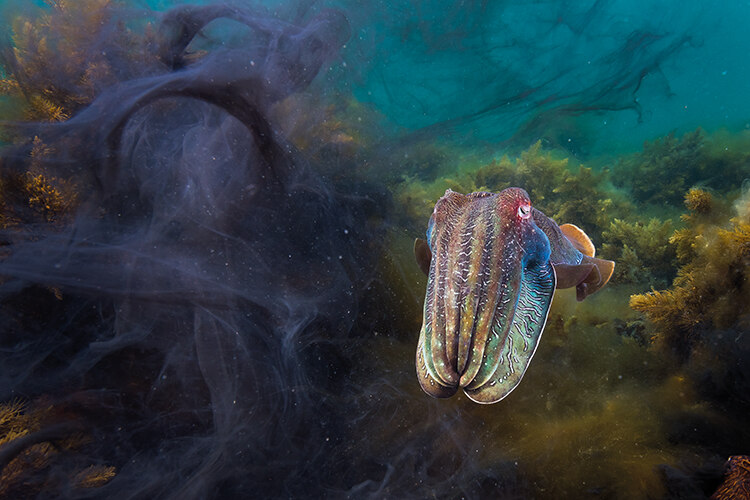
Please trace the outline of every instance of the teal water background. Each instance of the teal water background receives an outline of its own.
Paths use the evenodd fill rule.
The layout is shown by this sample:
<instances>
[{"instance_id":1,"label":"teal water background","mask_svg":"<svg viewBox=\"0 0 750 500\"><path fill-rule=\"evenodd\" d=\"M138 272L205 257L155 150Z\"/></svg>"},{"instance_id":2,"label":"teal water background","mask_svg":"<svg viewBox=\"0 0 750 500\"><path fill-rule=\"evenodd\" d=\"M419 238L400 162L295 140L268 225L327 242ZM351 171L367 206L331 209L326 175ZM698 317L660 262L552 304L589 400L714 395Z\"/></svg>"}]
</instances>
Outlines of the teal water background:
<instances>
[{"instance_id":1,"label":"teal water background","mask_svg":"<svg viewBox=\"0 0 750 500\"><path fill-rule=\"evenodd\" d=\"M736 1L719 9L696 1L678 4L643 2L389 2L357 14L360 26L349 50L365 45L369 51L366 65L350 61L361 73L361 80L351 88L359 100L371 102L397 124L411 129L449 123L452 129L484 140L502 142L518 133L519 129L542 114L551 112L549 120L537 127L565 143L562 120L573 120L586 134L570 139L587 143L583 148L596 151L638 149L643 141L676 130L679 134L700 126L710 130L723 126L734 130L747 127L748 106L742 97L746 91L748 41L742 32L750 13L748 5Z\"/></svg>"}]
</instances>

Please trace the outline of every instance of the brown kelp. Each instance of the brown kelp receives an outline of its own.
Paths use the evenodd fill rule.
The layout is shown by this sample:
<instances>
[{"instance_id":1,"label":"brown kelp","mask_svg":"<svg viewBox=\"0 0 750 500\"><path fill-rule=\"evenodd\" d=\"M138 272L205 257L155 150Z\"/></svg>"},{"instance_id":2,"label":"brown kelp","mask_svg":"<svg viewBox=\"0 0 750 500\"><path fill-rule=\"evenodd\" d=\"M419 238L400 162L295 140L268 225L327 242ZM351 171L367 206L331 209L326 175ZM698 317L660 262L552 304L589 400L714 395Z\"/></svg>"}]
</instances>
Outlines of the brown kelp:
<instances>
[{"instance_id":1,"label":"brown kelp","mask_svg":"<svg viewBox=\"0 0 750 500\"><path fill-rule=\"evenodd\" d=\"M23 498L35 495L43 495L68 488L76 494L85 494L80 490L101 487L115 476L115 467L103 465L82 465L78 462L76 452L90 444L92 437L86 433L71 411L58 408L47 398L41 398L30 404L15 400L0 404L0 498ZM55 468L55 474L43 474L44 470Z\"/></svg>"},{"instance_id":2,"label":"brown kelp","mask_svg":"<svg viewBox=\"0 0 750 500\"><path fill-rule=\"evenodd\" d=\"M16 119L51 121L62 121L71 117L91 102L105 88L126 78L153 70L157 60L147 48L154 41L147 37L138 36L129 29L123 19L118 19L117 3L110 0L95 0L67 1L45 0L48 9L18 16L14 21L11 37L12 47L6 48L3 59L5 74L0 83L0 94L11 98L2 108L5 119L11 118L14 109L21 113Z\"/></svg>"},{"instance_id":3,"label":"brown kelp","mask_svg":"<svg viewBox=\"0 0 750 500\"><path fill-rule=\"evenodd\" d=\"M685 200L690 212L683 218L688 226L675 232L670 241L676 246L681 265L671 289L632 296L630 300L631 307L645 314L656 326L656 340L686 356L696 342L705 342L716 331L745 327L750 311L750 222L746 213L739 213L733 218L717 223L712 221L714 203L710 194L705 191L695 189L687 193Z\"/></svg>"}]
</instances>

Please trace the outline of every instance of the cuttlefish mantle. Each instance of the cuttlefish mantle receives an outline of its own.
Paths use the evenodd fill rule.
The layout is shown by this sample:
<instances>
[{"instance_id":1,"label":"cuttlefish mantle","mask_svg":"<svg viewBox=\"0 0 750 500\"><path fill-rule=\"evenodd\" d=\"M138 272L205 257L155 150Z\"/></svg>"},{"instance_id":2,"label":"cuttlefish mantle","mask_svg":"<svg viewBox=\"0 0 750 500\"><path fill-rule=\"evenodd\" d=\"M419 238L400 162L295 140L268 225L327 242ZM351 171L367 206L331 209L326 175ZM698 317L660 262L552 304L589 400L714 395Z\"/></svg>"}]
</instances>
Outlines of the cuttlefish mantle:
<instances>
[{"instance_id":1,"label":"cuttlefish mantle","mask_svg":"<svg viewBox=\"0 0 750 500\"><path fill-rule=\"evenodd\" d=\"M596 258L594 245L582 230L571 224L559 225L532 206L527 193L521 188L509 188L499 193L477 192L465 195L448 190L436 204L427 228L427 240L416 239L414 250L418 265L428 277L421 330L416 355L417 372L420 385L427 394L440 398L451 397L460 387L474 402L490 404L499 401L516 388L533 356L544 328L555 288L575 287L579 302L600 289L610 280L615 262Z\"/></svg>"}]
</instances>

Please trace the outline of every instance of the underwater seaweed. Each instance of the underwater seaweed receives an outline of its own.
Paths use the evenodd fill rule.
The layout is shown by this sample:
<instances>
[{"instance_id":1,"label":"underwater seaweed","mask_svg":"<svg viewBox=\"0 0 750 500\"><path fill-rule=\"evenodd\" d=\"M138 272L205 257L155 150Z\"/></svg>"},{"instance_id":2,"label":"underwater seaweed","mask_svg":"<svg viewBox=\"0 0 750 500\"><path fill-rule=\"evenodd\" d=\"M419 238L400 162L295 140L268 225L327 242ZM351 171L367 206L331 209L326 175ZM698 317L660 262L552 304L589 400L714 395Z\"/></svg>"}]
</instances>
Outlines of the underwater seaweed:
<instances>
[{"instance_id":1,"label":"underwater seaweed","mask_svg":"<svg viewBox=\"0 0 750 500\"><path fill-rule=\"evenodd\" d=\"M547 207L556 190L565 180L570 175L567 158L555 158L551 152L542 150L541 141L538 141L522 152L516 160L512 161L506 156L485 166L481 167L476 173L476 182L482 186L490 187L495 192L510 186L523 186L535 204L542 206L550 212Z\"/></svg>"},{"instance_id":2,"label":"underwater seaweed","mask_svg":"<svg viewBox=\"0 0 750 500\"><path fill-rule=\"evenodd\" d=\"M647 288L654 287L666 287L674 277L674 270L676 263L676 255L674 246L670 242L670 238L674 230L671 220L661 221L655 218L651 219L646 223L615 218L610 223L609 228L602 232L602 254L617 262L614 275L614 280L619 283L635 283Z\"/></svg>"},{"instance_id":3,"label":"underwater seaweed","mask_svg":"<svg viewBox=\"0 0 750 500\"><path fill-rule=\"evenodd\" d=\"M625 160L623 165L618 165L618 170L622 170L624 175L617 176L622 185L629 186L635 198L643 203L678 205L688 188L705 178L701 171L701 157L705 136L704 132L699 128L678 138L672 133L644 144L643 151Z\"/></svg>"},{"instance_id":4,"label":"underwater seaweed","mask_svg":"<svg viewBox=\"0 0 750 500\"><path fill-rule=\"evenodd\" d=\"M547 120L575 143L591 138L574 118L594 111L591 129L601 129L598 110L638 107L633 89L682 45L681 28L605 34L614 41L600 60L585 91L558 98L566 83L515 87L509 120L503 92L477 81L487 92L462 112L450 101L389 89L406 107L422 100L492 139L471 153L432 133L457 126L410 134L388 122L371 100L356 101L352 71L370 79L356 49L363 38L392 52L380 25L354 23L351 41L334 17L316 18L320 2L295 2L266 13L205 2L164 13L159 32L120 37L117 22L81 42L97 51L108 38L124 58L76 80L90 59L71 58L74 100L58 110L50 102L21 103L17 81L5 80L0 87L14 96L2 118L19 119L24 105L37 106L40 120L68 120L12 130L27 146L3 151L3 182L17 194L0 198L9 220L0 252L0 386L3 398L50 393L68 403L86 392L84 420L94 439L81 447L54 456L70 462L66 490L45 489L40 496L226 498L243 497L456 498L660 497L665 491L657 467L678 464L686 456L726 455L726 441L747 442L727 421L745 423L745 413L721 419L696 390L698 377L684 377L661 351L643 346L640 314L627 308L627 295L670 271L649 260L649 249L661 252L666 222L653 222L611 185L613 173L566 159L537 142L517 158L496 143L528 120L526 105L539 119L524 146L544 137ZM449 187L458 191L497 190L512 183L536 192L531 200L558 221L579 223L599 244L610 230L610 251L630 259L634 284L609 288L580 306L566 290L556 293L546 335L525 388L494 409L478 408L462 399L435 402L421 393L413 375L413 349L424 282L412 257L413 236L421 234L436 199ZM475 8L508 9L511 37L535 24L516 22L526 5L550 11L544 25L556 47L564 30L590 35L589 25L609 29L607 2L595 2L579 25L570 18L571 2L552 4L455 2L453 11L483 18ZM458 48L474 27L444 15L444 5L408 4L459 29L428 41L438 61L442 43ZM474 103L499 105L500 128L471 113ZM53 2L71 11L100 4L118 19L120 2ZM713 374L719 391L744 374L732 365ZM746 164L741 140L726 162L738 171ZM377 14L359 3L345 14L349 20ZM204 24L223 15L231 19L205 38ZM430 28L407 18L403 37ZM708 442L717 427L727 427L719 446ZM637 232L643 242L623 250L625 239ZM40 484L49 477L47 469L28 471ZM739 331L721 332L730 351ZM463 105L474 96L462 90L451 97ZM423 71L431 83L441 85L439 74ZM74 485L101 487L101 491L79 492ZM503 70L499 87L516 77ZM469 39L497 48L496 39ZM193 43L207 43L211 49L196 52ZM263 83L268 75L281 80L277 86ZM690 231L684 240L691 249L695 240ZM133 69L130 56L146 62ZM349 68L337 63L339 49ZM236 61L255 61L254 70ZM587 151L582 142L568 151Z\"/></svg>"},{"instance_id":5,"label":"underwater seaweed","mask_svg":"<svg viewBox=\"0 0 750 500\"><path fill-rule=\"evenodd\" d=\"M687 264L696 257L702 241L698 238L704 231L711 232L713 227L724 225L731 216L731 210L729 204L717 198L705 189L693 187L685 195L684 203L688 211L679 217L687 226L677 230L670 238L670 243L674 245L678 261L682 264ZM740 219L744 219L739 210L736 211ZM736 202L740 203L741 198Z\"/></svg>"},{"instance_id":6,"label":"underwater seaweed","mask_svg":"<svg viewBox=\"0 0 750 500\"><path fill-rule=\"evenodd\" d=\"M115 2L108 0L84 0L80 1L44 0L48 7L15 17L9 42L13 45L5 48L0 69L0 111L6 124L13 120L61 122L70 118L87 105L105 88L130 75L145 71L158 60L153 56L148 62L146 47L153 43L148 35L138 38L116 16ZM55 146L35 136L29 145L27 153L32 161L20 169L6 161L0 167L0 228L32 223L57 222L72 213L79 199L74 173L55 171L45 166L58 156ZM28 140L20 130L10 126L2 126L0 132L4 141L12 143ZM56 149L63 149L63 144L58 144Z\"/></svg>"},{"instance_id":7,"label":"underwater seaweed","mask_svg":"<svg viewBox=\"0 0 750 500\"><path fill-rule=\"evenodd\" d=\"M559 223L573 223L581 227L596 242L601 240L601 233L612 218L612 214L628 210L626 201L617 193L607 190L606 182L608 175L606 171L597 172L580 164L576 170L570 169L568 158L559 158L552 152L543 150L541 141L537 141L513 160L506 155L488 162L455 168L452 173L428 182L420 181L412 177L403 177L396 195L397 202L405 208L404 215L409 225L424 225L422 218L431 212L433 204L448 188L458 192L469 192L484 191L497 192L512 186L519 186L527 191L534 205Z\"/></svg>"},{"instance_id":8,"label":"underwater seaweed","mask_svg":"<svg viewBox=\"0 0 750 500\"><path fill-rule=\"evenodd\" d=\"M599 242L602 237L602 230L612 218L613 213L626 213L630 210L627 203L618 193L607 190L605 181L609 176L607 171L596 172L591 168L580 165L577 172L564 177L563 183L554 189L556 201L551 204L555 220L572 221L591 232Z\"/></svg>"},{"instance_id":9,"label":"underwater seaweed","mask_svg":"<svg viewBox=\"0 0 750 500\"><path fill-rule=\"evenodd\" d=\"M642 313L653 323L656 332L655 340L683 357L687 357L695 343L708 340L713 331L740 327L750 313L750 218L743 214L718 223L710 221L714 214L709 208L715 205L706 191L692 190L684 197L690 212L683 217L687 224L686 228L676 231L669 241L676 246L676 254L682 264L670 289L633 295L630 300L630 307Z\"/></svg>"},{"instance_id":10,"label":"underwater seaweed","mask_svg":"<svg viewBox=\"0 0 750 500\"><path fill-rule=\"evenodd\" d=\"M8 96L15 105L1 108L6 120L13 116L13 109L19 110L20 116L16 119L59 122L71 117L88 104L105 88L125 78L141 73L154 66L157 58L149 58L147 48L151 41L148 37L136 37L124 24L114 19L116 0L44 0L48 7L35 15L19 15L14 21L11 35L12 49L6 49L3 59L0 87L0 95Z\"/></svg>"},{"instance_id":11,"label":"underwater seaweed","mask_svg":"<svg viewBox=\"0 0 750 500\"><path fill-rule=\"evenodd\" d=\"M699 421L723 424L715 411L697 399L691 379L675 371L675 365L660 353L619 335L611 322L612 317L629 317L625 293L609 288L583 302L576 302L575 293L557 292L535 363L524 377L524 390L512 392L503 404L491 406L475 405L462 395L444 401L423 397L411 371L402 370L403 363L413 363L413 338L371 338L369 350L375 354L356 366L355 378L369 381L357 403L362 419L358 427L375 438L357 445L358 456L345 467L347 479L353 483L350 497L364 491L375 497L405 495L410 498L467 496L513 498L579 498L596 495L607 498L662 498L665 490L658 468L662 464L674 464L680 457L694 452L665 432L665 422L685 414ZM369 481L359 479L371 469ZM430 479L415 483L414 477Z\"/></svg>"},{"instance_id":12,"label":"underwater seaweed","mask_svg":"<svg viewBox=\"0 0 750 500\"><path fill-rule=\"evenodd\" d=\"M748 147L750 143L750 133L744 131L734 134L728 134L725 130L708 134L699 128L680 137L672 133L645 143L641 152L622 158L613 168L613 178L617 185L630 190L633 196L639 203L655 205L661 208L679 206L686 192L693 187L701 189L711 189L724 193L736 191L739 186L750 174L750 155Z\"/></svg>"},{"instance_id":13,"label":"underwater seaweed","mask_svg":"<svg viewBox=\"0 0 750 500\"><path fill-rule=\"evenodd\" d=\"M335 476L329 452L350 433L337 401L354 356L347 339L381 244L381 224L391 207L380 186L336 192L289 141L273 118L272 107L288 96L302 92L334 61L350 34L348 22L338 10L312 10L296 24L251 10L219 6L177 7L163 16L166 51L173 65L157 76L132 79L102 91L93 102L65 122L22 125L19 131L31 131L26 143L3 151L3 170L23 174L31 169L34 135L55 152L41 163L53 173L74 173L85 197L61 228L26 226L3 231L9 241L0 260L1 395L51 393L67 403L86 393L84 422L99 438L73 459L83 467L112 463L118 474L104 485L101 495L156 497L214 496L229 498L257 490L270 497L322 495L326 487L317 478ZM169 37L170 31L195 38L206 24L224 16L236 21L232 28L255 34L259 43L221 46L199 57L187 57L185 36Z\"/></svg>"},{"instance_id":14,"label":"underwater seaweed","mask_svg":"<svg viewBox=\"0 0 750 500\"><path fill-rule=\"evenodd\" d=\"M35 137L32 143L28 170L18 172L12 169L4 169L0 161L0 229L8 228L12 226L18 227L23 224L58 223L73 213L80 197L74 182L54 175L44 164L46 160L54 156L54 149L45 146L39 138Z\"/></svg>"},{"instance_id":15,"label":"underwater seaweed","mask_svg":"<svg viewBox=\"0 0 750 500\"><path fill-rule=\"evenodd\" d=\"M721 129L706 136L702 150L703 162L702 168L705 173L704 178L698 185L707 187L722 193L734 193L750 176L750 131L746 127L742 130L731 133L725 129Z\"/></svg>"},{"instance_id":16,"label":"underwater seaweed","mask_svg":"<svg viewBox=\"0 0 750 500\"><path fill-rule=\"evenodd\" d=\"M102 465L79 466L77 460L69 460L77 451L92 439L84 435L79 427L71 422L72 416L56 408L44 397L30 403L26 403L16 399L5 403L0 403L0 498L26 498L46 492L97 488L107 483L116 473L114 467Z\"/></svg>"},{"instance_id":17,"label":"underwater seaweed","mask_svg":"<svg viewBox=\"0 0 750 500\"><path fill-rule=\"evenodd\" d=\"M509 139L517 144L526 145L540 138L549 138L575 150L568 141L571 135L562 141L555 140L589 117L613 114L642 114L640 95L653 77L665 82L658 90L661 95L669 95L668 81L660 66L684 51L690 52L697 33L673 28L696 14L696 10L682 9L670 13L669 30L656 26L648 9L634 11L625 25L612 22L619 5L606 2L577 3L568 1L547 3L517 1L463 4L459 2L440 3L433 1L417 3L399 0L390 8L369 14L380 29L367 32L371 36L383 31L389 35L377 41L367 55L379 68L377 77L370 79L360 92L362 98L388 110L394 121L407 128L430 129L436 136L469 135L496 143Z\"/></svg>"}]
</instances>

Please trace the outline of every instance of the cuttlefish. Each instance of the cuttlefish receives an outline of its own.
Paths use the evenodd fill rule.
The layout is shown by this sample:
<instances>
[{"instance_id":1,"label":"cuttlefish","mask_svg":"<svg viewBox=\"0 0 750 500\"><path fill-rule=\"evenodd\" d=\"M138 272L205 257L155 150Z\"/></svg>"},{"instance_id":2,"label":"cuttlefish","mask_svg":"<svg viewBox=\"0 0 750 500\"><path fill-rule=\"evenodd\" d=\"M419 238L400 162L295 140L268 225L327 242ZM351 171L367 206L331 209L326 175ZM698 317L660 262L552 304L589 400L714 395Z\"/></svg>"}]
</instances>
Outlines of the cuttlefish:
<instances>
[{"instance_id":1,"label":"cuttlefish","mask_svg":"<svg viewBox=\"0 0 750 500\"><path fill-rule=\"evenodd\" d=\"M579 301L603 287L611 277L615 263L594 257L595 248L588 236L573 224L559 225L531 205L528 194L522 188L508 188L499 193L476 192L465 195L448 190L436 204L427 228L427 240L417 239L414 249L418 264L428 278L421 331L416 354L417 375L421 386L426 393L437 398L451 397L460 388L475 402L488 404L500 401L519 384L535 352L545 324L555 288L575 287Z\"/></svg>"}]
</instances>

